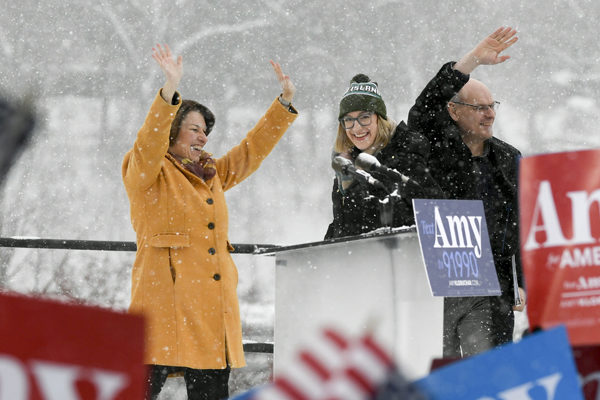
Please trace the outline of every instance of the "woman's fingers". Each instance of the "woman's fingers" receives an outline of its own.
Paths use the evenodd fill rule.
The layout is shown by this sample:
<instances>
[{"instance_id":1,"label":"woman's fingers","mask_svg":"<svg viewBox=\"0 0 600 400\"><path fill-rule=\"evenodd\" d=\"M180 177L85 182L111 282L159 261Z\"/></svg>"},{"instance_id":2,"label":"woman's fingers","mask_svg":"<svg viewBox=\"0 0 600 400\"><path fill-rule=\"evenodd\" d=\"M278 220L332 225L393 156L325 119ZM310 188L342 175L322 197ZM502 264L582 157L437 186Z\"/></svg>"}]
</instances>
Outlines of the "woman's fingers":
<instances>
[{"instance_id":1,"label":"woman's fingers","mask_svg":"<svg viewBox=\"0 0 600 400\"><path fill-rule=\"evenodd\" d=\"M270 61L270 62L273 68L279 82L282 83L284 82L285 77L282 71L280 64L271 60Z\"/></svg>"},{"instance_id":2,"label":"woman's fingers","mask_svg":"<svg viewBox=\"0 0 600 400\"><path fill-rule=\"evenodd\" d=\"M164 47L159 44L156 44L156 46L152 48L153 52L153 57L158 61L162 63L171 59L172 58L172 54L170 49L168 45L165 44Z\"/></svg>"}]
</instances>

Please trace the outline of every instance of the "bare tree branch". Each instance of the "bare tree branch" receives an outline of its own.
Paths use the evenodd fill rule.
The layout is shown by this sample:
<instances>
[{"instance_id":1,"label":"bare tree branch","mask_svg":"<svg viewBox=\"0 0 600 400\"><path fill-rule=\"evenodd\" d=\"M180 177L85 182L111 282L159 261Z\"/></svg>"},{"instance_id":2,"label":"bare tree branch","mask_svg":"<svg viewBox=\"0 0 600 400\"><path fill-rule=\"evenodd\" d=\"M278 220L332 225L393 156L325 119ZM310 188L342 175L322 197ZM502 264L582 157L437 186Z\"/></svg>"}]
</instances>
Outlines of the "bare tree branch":
<instances>
[{"instance_id":1,"label":"bare tree branch","mask_svg":"<svg viewBox=\"0 0 600 400\"><path fill-rule=\"evenodd\" d=\"M230 33L247 31L253 29L265 27L272 24L263 19L255 19L238 24L232 25L226 24L209 26L209 28L205 28L191 35L190 37L174 47L174 54L182 54L186 50L207 37Z\"/></svg>"},{"instance_id":2,"label":"bare tree branch","mask_svg":"<svg viewBox=\"0 0 600 400\"><path fill-rule=\"evenodd\" d=\"M106 6L101 3L94 6L93 9L99 13L99 14L104 15L111 24L126 49L129 56L133 62L135 64L139 59L137 55L139 51L131 39L131 34L126 31L127 24L125 24L118 19L117 15L113 12L111 7Z\"/></svg>"}]
</instances>

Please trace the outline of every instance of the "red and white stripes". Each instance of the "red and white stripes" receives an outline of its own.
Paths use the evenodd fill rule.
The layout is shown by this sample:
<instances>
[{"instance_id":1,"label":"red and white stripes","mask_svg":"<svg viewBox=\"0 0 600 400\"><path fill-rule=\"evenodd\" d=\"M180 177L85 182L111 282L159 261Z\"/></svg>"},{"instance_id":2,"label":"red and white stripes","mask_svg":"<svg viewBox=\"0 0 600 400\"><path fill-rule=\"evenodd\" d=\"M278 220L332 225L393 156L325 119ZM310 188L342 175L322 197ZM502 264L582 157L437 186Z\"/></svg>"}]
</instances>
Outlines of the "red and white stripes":
<instances>
[{"instance_id":1,"label":"red and white stripes","mask_svg":"<svg viewBox=\"0 0 600 400\"><path fill-rule=\"evenodd\" d=\"M262 388L255 393L252 398L258 400L358 400L369 399L375 394L377 387L387 379L389 373L394 367L393 360L388 354L375 340L370 333L358 338L349 338L332 329L324 329L309 349L304 349L298 352L295 362L285 367L282 373L274 378L273 384Z\"/></svg>"}]
</instances>

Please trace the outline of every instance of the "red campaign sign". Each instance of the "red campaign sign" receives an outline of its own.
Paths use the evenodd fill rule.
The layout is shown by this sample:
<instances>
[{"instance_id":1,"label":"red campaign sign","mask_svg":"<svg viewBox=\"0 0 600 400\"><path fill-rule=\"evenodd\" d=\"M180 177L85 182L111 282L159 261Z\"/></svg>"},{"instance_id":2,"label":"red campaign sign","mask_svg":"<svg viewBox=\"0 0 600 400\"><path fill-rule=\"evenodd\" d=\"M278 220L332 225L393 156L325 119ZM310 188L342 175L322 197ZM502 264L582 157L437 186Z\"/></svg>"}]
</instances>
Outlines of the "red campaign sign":
<instances>
[{"instance_id":1,"label":"red campaign sign","mask_svg":"<svg viewBox=\"0 0 600 400\"><path fill-rule=\"evenodd\" d=\"M573 353L580 379L583 393L586 400L595 400L600 399L600 346L575 346L573 349Z\"/></svg>"},{"instance_id":2,"label":"red campaign sign","mask_svg":"<svg viewBox=\"0 0 600 400\"><path fill-rule=\"evenodd\" d=\"M528 314L530 326L546 328L565 323L572 345L600 344L600 246L598 242L600 235L600 150L584 150L526 157L521 160L520 173L520 234L523 266L528 296Z\"/></svg>"},{"instance_id":3,"label":"red campaign sign","mask_svg":"<svg viewBox=\"0 0 600 400\"><path fill-rule=\"evenodd\" d=\"M146 370L143 364L144 327L142 317L93 307L74 305L16 295L0 294L0 399L23 400L81 400L125 400L143 398Z\"/></svg>"}]
</instances>

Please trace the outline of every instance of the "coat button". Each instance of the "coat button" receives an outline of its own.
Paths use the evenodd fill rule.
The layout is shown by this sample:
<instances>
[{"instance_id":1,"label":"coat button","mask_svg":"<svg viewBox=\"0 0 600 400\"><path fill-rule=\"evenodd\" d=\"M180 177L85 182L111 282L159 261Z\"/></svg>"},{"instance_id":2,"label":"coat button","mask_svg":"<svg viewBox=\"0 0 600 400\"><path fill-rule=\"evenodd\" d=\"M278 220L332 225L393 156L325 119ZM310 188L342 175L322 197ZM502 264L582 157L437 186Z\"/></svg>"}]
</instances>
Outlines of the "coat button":
<instances>
[{"instance_id":1,"label":"coat button","mask_svg":"<svg viewBox=\"0 0 600 400\"><path fill-rule=\"evenodd\" d=\"M208 224L208 229L212 229L211 230L215 228L215 224L211 222Z\"/></svg>"},{"instance_id":2,"label":"coat button","mask_svg":"<svg viewBox=\"0 0 600 400\"><path fill-rule=\"evenodd\" d=\"M205 201L210 205L212 205L214 202L212 198L209 198Z\"/></svg>"},{"instance_id":3,"label":"coat button","mask_svg":"<svg viewBox=\"0 0 600 400\"><path fill-rule=\"evenodd\" d=\"M220 274L216 273L213 275L213 279L216 281L219 281L221 278Z\"/></svg>"},{"instance_id":4,"label":"coat button","mask_svg":"<svg viewBox=\"0 0 600 400\"><path fill-rule=\"evenodd\" d=\"M208 250L209 254L214 255L216 252L217 251L213 248L209 248Z\"/></svg>"}]
</instances>

